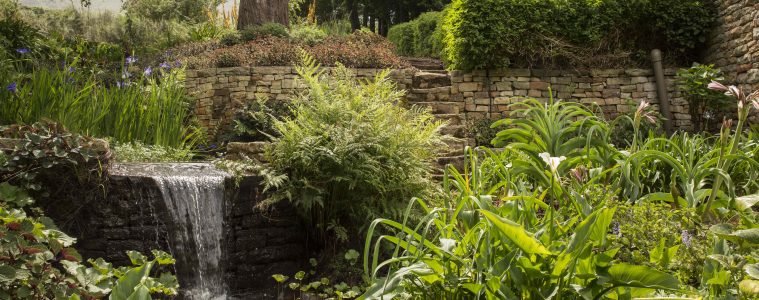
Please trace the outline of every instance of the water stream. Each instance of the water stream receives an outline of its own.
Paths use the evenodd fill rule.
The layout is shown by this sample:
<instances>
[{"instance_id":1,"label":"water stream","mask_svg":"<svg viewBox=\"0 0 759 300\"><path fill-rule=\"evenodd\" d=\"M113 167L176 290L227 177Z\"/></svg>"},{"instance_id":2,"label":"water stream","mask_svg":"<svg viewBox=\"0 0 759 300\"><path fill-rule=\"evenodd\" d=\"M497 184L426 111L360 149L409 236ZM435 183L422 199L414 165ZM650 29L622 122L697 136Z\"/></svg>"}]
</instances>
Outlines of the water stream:
<instances>
[{"instance_id":1,"label":"water stream","mask_svg":"<svg viewBox=\"0 0 759 300\"><path fill-rule=\"evenodd\" d=\"M222 266L222 249L224 216L225 180L228 174L217 170L208 164L189 164L139 164L119 165L117 172L125 172L132 176L143 176L152 178L159 187L163 201L167 208L172 220L162 220L167 224L173 224L170 237L171 251L184 274L177 274L180 280L182 299L197 300L223 300L227 299Z\"/></svg>"}]
</instances>

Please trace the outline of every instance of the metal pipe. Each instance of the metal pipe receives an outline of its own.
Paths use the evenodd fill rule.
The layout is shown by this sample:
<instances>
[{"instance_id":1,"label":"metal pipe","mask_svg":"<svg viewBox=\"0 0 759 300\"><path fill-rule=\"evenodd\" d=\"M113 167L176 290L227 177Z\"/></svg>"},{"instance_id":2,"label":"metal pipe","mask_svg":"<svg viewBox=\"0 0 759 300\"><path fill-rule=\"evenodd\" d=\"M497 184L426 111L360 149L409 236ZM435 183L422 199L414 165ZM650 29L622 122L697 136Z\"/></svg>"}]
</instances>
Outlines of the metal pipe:
<instances>
[{"instance_id":1,"label":"metal pipe","mask_svg":"<svg viewBox=\"0 0 759 300\"><path fill-rule=\"evenodd\" d=\"M664 128L667 134L671 134L673 132L672 123L672 117L667 90L667 83L664 74L662 63L662 53L658 48L651 51L651 57L653 64L654 74L655 72L656 87L659 103L660 112L664 119Z\"/></svg>"}]
</instances>

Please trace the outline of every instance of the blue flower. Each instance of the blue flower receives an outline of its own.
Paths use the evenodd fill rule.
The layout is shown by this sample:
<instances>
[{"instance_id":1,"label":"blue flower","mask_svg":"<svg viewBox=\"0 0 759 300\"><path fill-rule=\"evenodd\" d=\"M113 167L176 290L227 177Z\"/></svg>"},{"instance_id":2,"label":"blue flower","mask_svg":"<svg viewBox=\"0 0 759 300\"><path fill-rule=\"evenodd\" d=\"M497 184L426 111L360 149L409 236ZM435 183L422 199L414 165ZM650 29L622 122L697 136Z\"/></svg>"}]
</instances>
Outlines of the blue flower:
<instances>
[{"instance_id":1,"label":"blue flower","mask_svg":"<svg viewBox=\"0 0 759 300\"><path fill-rule=\"evenodd\" d=\"M176 60L174 64L174 67L177 68L181 67L182 65L182 63L178 60Z\"/></svg>"},{"instance_id":2,"label":"blue flower","mask_svg":"<svg viewBox=\"0 0 759 300\"><path fill-rule=\"evenodd\" d=\"M614 235L621 236L620 224L619 223L615 221L616 222L613 222L612 232Z\"/></svg>"},{"instance_id":3,"label":"blue flower","mask_svg":"<svg viewBox=\"0 0 759 300\"><path fill-rule=\"evenodd\" d=\"M137 62L137 58L132 56L128 56L126 59L126 63L127 65L132 64Z\"/></svg>"},{"instance_id":4,"label":"blue flower","mask_svg":"<svg viewBox=\"0 0 759 300\"><path fill-rule=\"evenodd\" d=\"M27 48L20 48L16 49L16 52L20 54L26 54L30 52L31 51Z\"/></svg>"},{"instance_id":5,"label":"blue flower","mask_svg":"<svg viewBox=\"0 0 759 300\"><path fill-rule=\"evenodd\" d=\"M17 91L17 83L13 82L14 83L10 83L6 88L9 92L14 93L18 92Z\"/></svg>"},{"instance_id":6,"label":"blue flower","mask_svg":"<svg viewBox=\"0 0 759 300\"><path fill-rule=\"evenodd\" d=\"M117 80L116 85L118 88L122 88L127 86L127 84L122 81L118 81Z\"/></svg>"},{"instance_id":7,"label":"blue flower","mask_svg":"<svg viewBox=\"0 0 759 300\"><path fill-rule=\"evenodd\" d=\"M68 69L68 73L74 73L76 70L76 68L74 67L69 67Z\"/></svg>"},{"instance_id":8,"label":"blue flower","mask_svg":"<svg viewBox=\"0 0 759 300\"><path fill-rule=\"evenodd\" d=\"M151 67L146 67L148 68L145 68L144 72L144 76L151 76L152 72L153 72Z\"/></svg>"},{"instance_id":9,"label":"blue flower","mask_svg":"<svg viewBox=\"0 0 759 300\"><path fill-rule=\"evenodd\" d=\"M165 62L164 62L159 65L162 69L166 70L170 70L171 68L170 64L169 64Z\"/></svg>"}]
</instances>

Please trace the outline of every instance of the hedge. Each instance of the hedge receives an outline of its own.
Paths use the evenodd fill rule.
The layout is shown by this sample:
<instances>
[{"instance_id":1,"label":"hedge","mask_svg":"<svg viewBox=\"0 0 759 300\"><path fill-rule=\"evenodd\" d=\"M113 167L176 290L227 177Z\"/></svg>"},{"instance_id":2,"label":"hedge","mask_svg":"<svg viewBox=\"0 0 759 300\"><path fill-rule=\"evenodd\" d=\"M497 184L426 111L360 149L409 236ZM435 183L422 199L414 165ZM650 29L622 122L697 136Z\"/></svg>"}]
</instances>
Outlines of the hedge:
<instances>
[{"instance_id":1,"label":"hedge","mask_svg":"<svg viewBox=\"0 0 759 300\"><path fill-rule=\"evenodd\" d=\"M497 68L516 65L522 67L553 63L575 64L614 63L622 64L647 63L648 53L655 48L663 49L672 64L688 65L698 54L697 50L702 47L716 17L717 12L711 0L453 0L444 13L430 13L410 22L397 25L390 30L389 38L403 55L444 58L450 68L461 69Z\"/></svg>"}]
</instances>

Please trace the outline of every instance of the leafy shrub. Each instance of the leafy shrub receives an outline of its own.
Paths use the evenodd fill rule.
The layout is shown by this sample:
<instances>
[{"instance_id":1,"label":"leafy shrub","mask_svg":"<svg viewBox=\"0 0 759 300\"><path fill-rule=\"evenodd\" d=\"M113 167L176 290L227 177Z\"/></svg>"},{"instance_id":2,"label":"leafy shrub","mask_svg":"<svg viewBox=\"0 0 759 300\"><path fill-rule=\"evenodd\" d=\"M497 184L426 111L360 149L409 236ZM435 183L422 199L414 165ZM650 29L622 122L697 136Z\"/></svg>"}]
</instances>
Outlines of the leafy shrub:
<instances>
[{"instance_id":1,"label":"leafy shrub","mask_svg":"<svg viewBox=\"0 0 759 300\"><path fill-rule=\"evenodd\" d=\"M242 41L241 36L238 32L233 32L222 35L222 36L219 41L220 44L224 46L233 46L238 44Z\"/></svg>"},{"instance_id":2,"label":"leafy shrub","mask_svg":"<svg viewBox=\"0 0 759 300\"><path fill-rule=\"evenodd\" d=\"M321 29L319 27L307 25L301 25L297 26L293 26L289 33L291 39L297 42L300 42L310 46L313 46L322 42L326 38L327 34Z\"/></svg>"},{"instance_id":3,"label":"leafy shrub","mask_svg":"<svg viewBox=\"0 0 759 300\"><path fill-rule=\"evenodd\" d=\"M422 14L416 19L412 21L398 24L390 28L388 35L388 40L394 44L399 54L404 56L427 57L438 58L442 49L442 30L439 25L444 16L444 12L427 12Z\"/></svg>"},{"instance_id":4,"label":"leafy shrub","mask_svg":"<svg viewBox=\"0 0 759 300\"><path fill-rule=\"evenodd\" d=\"M679 281L672 276L648 267L614 262L617 249L605 251L598 249L608 244L607 231L616 213L614 208L600 206L593 209L586 215L568 215L543 202L545 194L537 197L531 192L513 195L508 191L519 185L511 181L520 173L511 171L499 155L485 150L484 159L474 150L470 150L467 165L472 167L463 174L450 166L443 185L452 188L444 191L443 207L429 208L421 199L413 199L409 206L417 205L424 209L426 215L418 225L407 221L407 216L400 221L378 219L373 222L367 234L363 260L366 277L370 279L371 286L360 299L377 299L402 294L411 299L525 299L542 298L549 295L570 299L580 298L601 299L605 296L634 295L644 296L652 293L642 288L679 290ZM392 256L380 261L382 245L392 250ZM378 234L374 229L386 228L395 234Z\"/></svg>"},{"instance_id":5,"label":"leafy shrub","mask_svg":"<svg viewBox=\"0 0 759 300\"><path fill-rule=\"evenodd\" d=\"M414 50L415 34L415 22L407 22L395 25L389 29L387 37L390 42L393 43L396 48L397 53L401 55L408 56L414 56L415 52Z\"/></svg>"},{"instance_id":6,"label":"leafy shrub","mask_svg":"<svg viewBox=\"0 0 759 300\"><path fill-rule=\"evenodd\" d=\"M435 120L428 110L417 107L406 109L397 105L403 95L387 77L388 72L382 72L372 81L362 83L356 82L348 68L338 66L330 77L320 71L314 60L306 55L303 64L296 69L308 88L308 92L292 101L292 117L275 123L277 135L267 156L274 172L286 176L285 182L269 182L269 186L278 187L270 201L290 200L314 230L318 241L336 237L338 241L345 241L351 233L348 229L376 216L399 215L400 205L414 195L422 194L428 189L431 178L431 162L439 148L444 145L440 131L444 123Z\"/></svg>"},{"instance_id":7,"label":"leafy shrub","mask_svg":"<svg viewBox=\"0 0 759 300\"><path fill-rule=\"evenodd\" d=\"M93 139L69 133L60 124L42 122L31 125L25 126L14 125L2 130L0 137L18 139L19 144L7 153L8 159L0 167L0 179L4 182L8 182L21 187L29 191L33 191L47 197L47 191L42 187L49 186L53 182L72 186L88 180L99 171L97 160L101 159L97 154L96 143ZM102 158L102 162L107 163L107 154Z\"/></svg>"},{"instance_id":8,"label":"leafy shrub","mask_svg":"<svg viewBox=\"0 0 759 300\"><path fill-rule=\"evenodd\" d=\"M116 268L102 259L89 260L89 267L80 262L82 258L73 247L75 239L62 232L47 218L30 218L20 209L10 209L0 206L0 233L3 237L0 241L0 257L3 261L0 270L2 277L0 281L0 297L7 299L98 299L111 295L110 299L150 299L150 294L177 295L178 284L175 277L169 273L163 273L158 277L152 277L161 267L174 264L174 260L169 254L153 250L154 259L149 260L137 252L127 252L133 263L133 266Z\"/></svg>"},{"instance_id":9,"label":"leafy shrub","mask_svg":"<svg viewBox=\"0 0 759 300\"><path fill-rule=\"evenodd\" d=\"M233 67L237 67L241 65L241 60L237 56L232 53L222 53L216 57L215 60L215 66L221 68Z\"/></svg>"},{"instance_id":10,"label":"leafy shrub","mask_svg":"<svg viewBox=\"0 0 759 300\"><path fill-rule=\"evenodd\" d=\"M495 121L490 119L485 118L483 119L470 120L467 125L468 135L469 138L473 138L475 141L475 145L480 146L490 146L492 141L493 141L499 131L497 128L493 128L492 125Z\"/></svg>"},{"instance_id":11,"label":"leafy shrub","mask_svg":"<svg viewBox=\"0 0 759 300\"><path fill-rule=\"evenodd\" d=\"M684 95L689 104L689 111L693 125L695 131L702 131L708 128L709 124L707 122L711 121L716 123L717 113L730 106L732 101L723 93L709 89L707 85L713 81L720 81L724 79L722 73L719 69L715 69L713 65L708 65L694 64L691 68L678 70L677 76L677 80L681 87Z\"/></svg>"},{"instance_id":12,"label":"leafy shrub","mask_svg":"<svg viewBox=\"0 0 759 300\"><path fill-rule=\"evenodd\" d=\"M702 263L706 258L711 245L707 236L707 231L697 222L698 218L696 211L691 209L674 210L667 204L643 203L636 205L617 203L617 216L612 226L612 230L608 236L610 243L609 249L620 248L617 257L621 262L646 265L674 274L684 283L695 287L699 287L703 269ZM668 255L657 260L657 249L663 243L665 249L676 249L672 255Z\"/></svg>"},{"instance_id":13,"label":"leafy shrub","mask_svg":"<svg viewBox=\"0 0 759 300\"><path fill-rule=\"evenodd\" d=\"M382 37L373 33L357 32L347 36L333 37L326 37L323 42L311 46L289 38L266 37L258 39L252 42L223 48L211 43L203 44L194 44L180 47L173 51L174 57L182 61L190 68L202 68L215 67L219 57L223 55L230 55L237 58L241 65L260 66L270 66L293 65L298 63L299 51L304 50L314 57L320 64L327 66L334 66L338 63L352 68L403 68L410 67L409 63L396 55L394 51L394 46Z\"/></svg>"},{"instance_id":14,"label":"leafy shrub","mask_svg":"<svg viewBox=\"0 0 759 300\"><path fill-rule=\"evenodd\" d=\"M231 133L224 140L233 141L249 142L258 141L269 141L269 138L277 135L274 125L276 120L280 120L289 116L290 109L287 103L282 101L263 99L259 99L248 103L240 110L236 114L233 127Z\"/></svg>"},{"instance_id":15,"label":"leafy shrub","mask_svg":"<svg viewBox=\"0 0 759 300\"><path fill-rule=\"evenodd\" d=\"M277 23L266 23L259 25L250 25L239 32L243 41L250 41L255 40L259 38L268 36L271 37L278 37L283 38L290 37L286 27L284 25Z\"/></svg>"},{"instance_id":16,"label":"leafy shrub","mask_svg":"<svg viewBox=\"0 0 759 300\"><path fill-rule=\"evenodd\" d=\"M118 162L182 162L191 161L194 155L191 150L183 148L176 148L153 145L146 145L138 142L118 144L113 146L114 160Z\"/></svg>"},{"instance_id":17,"label":"leafy shrub","mask_svg":"<svg viewBox=\"0 0 759 300\"><path fill-rule=\"evenodd\" d=\"M630 59L639 63L644 63L650 49L659 48L667 52L674 62L684 62L697 57L699 48L704 43L712 22L717 15L712 2L703 0L674 1L670 0L646 1L580 0L576 1L498 0L475 1L471 0L453 0L443 22L445 59L453 69L474 69L506 67L512 64L523 66L558 64L572 64L587 65L583 61L597 54L605 58L597 62L609 64L608 60L619 61L618 65L629 65Z\"/></svg>"}]
</instances>

